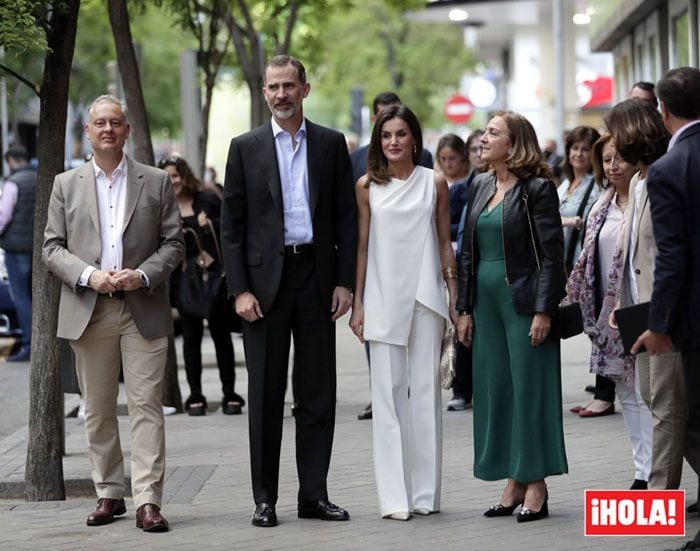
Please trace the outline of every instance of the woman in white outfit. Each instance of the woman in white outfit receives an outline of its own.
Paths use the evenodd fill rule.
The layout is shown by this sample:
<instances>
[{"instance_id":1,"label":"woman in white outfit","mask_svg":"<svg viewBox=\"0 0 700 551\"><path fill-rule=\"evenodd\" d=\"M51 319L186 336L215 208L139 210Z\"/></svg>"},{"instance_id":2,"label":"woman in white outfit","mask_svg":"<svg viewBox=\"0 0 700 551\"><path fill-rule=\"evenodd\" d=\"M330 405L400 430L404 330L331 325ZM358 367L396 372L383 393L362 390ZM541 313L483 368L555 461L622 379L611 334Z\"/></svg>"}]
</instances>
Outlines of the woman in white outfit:
<instances>
[{"instance_id":1,"label":"woman in white outfit","mask_svg":"<svg viewBox=\"0 0 700 551\"><path fill-rule=\"evenodd\" d=\"M407 521L412 513L427 515L439 511L442 455L441 394L438 369L445 324L456 321L456 264L450 241L449 191L445 179L431 170L418 165L422 148L422 134L417 117L405 106L390 106L381 111L373 129L369 151L367 174L358 180L356 187L358 207L358 253L356 286L350 326L361 341L369 341L372 363L371 378L374 462L381 516ZM449 292L449 308L446 300L445 285Z\"/></svg>"}]
</instances>

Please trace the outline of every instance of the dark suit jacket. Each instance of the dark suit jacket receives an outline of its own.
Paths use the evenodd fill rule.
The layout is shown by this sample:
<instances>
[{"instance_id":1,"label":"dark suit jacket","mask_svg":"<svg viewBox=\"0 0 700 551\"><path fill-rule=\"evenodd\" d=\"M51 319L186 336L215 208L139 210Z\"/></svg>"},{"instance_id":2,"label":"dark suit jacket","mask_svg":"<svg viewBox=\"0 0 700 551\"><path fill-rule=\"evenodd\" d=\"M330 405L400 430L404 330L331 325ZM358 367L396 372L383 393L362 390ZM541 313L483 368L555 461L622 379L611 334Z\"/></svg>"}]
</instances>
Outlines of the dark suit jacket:
<instances>
[{"instance_id":1,"label":"dark suit jacket","mask_svg":"<svg viewBox=\"0 0 700 551\"><path fill-rule=\"evenodd\" d=\"M653 229L658 251L656 259L649 322L649 328L660 333L671 333L677 346L700 347L700 245L700 124L696 124L682 132L673 148L649 167L647 178L647 190L649 196Z\"/></svg>"},{"instance_id":2,"label":"dark suit jacket","mask_svg":"<svg viewBox=\"0 0 700 551\"><path fill-rule=\"evenodd\" d=\"M222 247L230 297L250 290L259 301L264 314L269 310L274 301L280 282L284 260L284 221L281 184L271 123L269 122L231 141L227 162L221 222ZM333 288L342 286L352 289L354 285L357 233L356 204L350 164L345 138L341 133L306 121L309 200L314 234L314 251L322 301L328 305L329 317Z\"/></svg>"}]
</instances>

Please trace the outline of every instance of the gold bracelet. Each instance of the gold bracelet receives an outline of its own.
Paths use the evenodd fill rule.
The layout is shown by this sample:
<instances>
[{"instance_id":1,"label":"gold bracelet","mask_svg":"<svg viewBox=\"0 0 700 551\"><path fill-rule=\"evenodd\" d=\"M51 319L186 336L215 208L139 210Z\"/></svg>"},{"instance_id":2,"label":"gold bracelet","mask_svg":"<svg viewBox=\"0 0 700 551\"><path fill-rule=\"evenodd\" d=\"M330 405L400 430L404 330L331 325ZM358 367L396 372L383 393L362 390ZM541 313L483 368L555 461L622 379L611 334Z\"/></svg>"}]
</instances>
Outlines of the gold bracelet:
<instances>
[{"instance_id":1,"label":"gold bracelet","mask_svg":"<svg viewBox=\"0 0 700 551\"><path fill-rule=\"evenodd\" d=\"M448 266L442 270L444 280L445 279L457 279L457 270L456 266Z\"/></svg>"}]
</instances>

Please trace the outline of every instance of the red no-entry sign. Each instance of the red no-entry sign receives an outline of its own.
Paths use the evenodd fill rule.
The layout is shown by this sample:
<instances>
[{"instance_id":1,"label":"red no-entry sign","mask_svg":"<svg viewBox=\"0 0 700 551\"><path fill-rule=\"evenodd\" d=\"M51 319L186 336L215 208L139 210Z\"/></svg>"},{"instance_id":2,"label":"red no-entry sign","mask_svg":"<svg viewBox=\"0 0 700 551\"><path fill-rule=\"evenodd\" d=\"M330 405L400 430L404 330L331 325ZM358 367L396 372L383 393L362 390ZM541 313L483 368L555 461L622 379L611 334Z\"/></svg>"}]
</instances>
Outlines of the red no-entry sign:
<instances>
[{"instance_id":1,"label":"red no-entry sign","mask_svg":"<svg viewBox=\"0 0 700 551\"><path fill-rule=\"evenodd\" d=\"M475 109L474 105L472 103L467 97L457 94L450 97L445 104L445 115L448 120L453 123L467 123L470 119Z\"/></svg>"}]
</instances>

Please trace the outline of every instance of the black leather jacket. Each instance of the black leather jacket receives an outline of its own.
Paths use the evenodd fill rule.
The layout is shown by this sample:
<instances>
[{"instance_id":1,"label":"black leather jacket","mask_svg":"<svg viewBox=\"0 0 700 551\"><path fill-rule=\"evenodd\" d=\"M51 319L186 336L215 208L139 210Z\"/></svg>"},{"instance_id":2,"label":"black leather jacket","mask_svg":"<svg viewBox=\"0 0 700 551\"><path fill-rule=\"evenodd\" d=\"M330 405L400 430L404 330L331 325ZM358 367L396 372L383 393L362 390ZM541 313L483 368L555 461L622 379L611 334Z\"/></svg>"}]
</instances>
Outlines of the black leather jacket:
<instances>
[{"instance_id":1,"label":"black leather jacket","mask_svg":"<svg viewBox=\"0 0 700 551\"><path fill-rule=\"evenodd\" d=\"M509 287L515 310L518 314L531 315L538 312L552 314L565 294L566 280L563 257L564 247L558 196L553 182L537 177L519 181L504 196L502 214L503 243L506 269L506 282ZM496 192L496 177L492 171L477 176L469 192L467 219L459 259L459 289L457 310L471 314L473 305L474 282L479 253L474 234L477 219Z\"/></svg>"}]
</instances>

